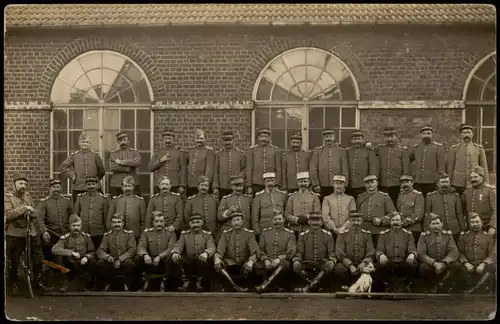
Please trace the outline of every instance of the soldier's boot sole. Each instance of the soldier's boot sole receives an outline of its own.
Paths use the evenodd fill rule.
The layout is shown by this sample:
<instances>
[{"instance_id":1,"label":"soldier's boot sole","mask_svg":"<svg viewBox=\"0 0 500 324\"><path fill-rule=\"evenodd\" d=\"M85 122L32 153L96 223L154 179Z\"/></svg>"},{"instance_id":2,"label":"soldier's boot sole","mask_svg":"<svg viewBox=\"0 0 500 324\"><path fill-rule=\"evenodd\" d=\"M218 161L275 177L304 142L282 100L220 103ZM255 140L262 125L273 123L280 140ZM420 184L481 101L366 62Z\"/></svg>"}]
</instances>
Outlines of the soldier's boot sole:
<instances>
[{"instance_id":1,"label":"soldier's boot sole","mask_svg":"<svg viewBox=\"0 0 500 324\"><path fill-rule=\"evenodd\" d=\"M248 292L249 290L248 288L244 288L236 285L234 287L233 285L233 290L236 292Z\"/></svg>"},{"instance_id":2,"label":"soldier's boot sole","mask_svg":"<svg viewBox=\"0 0 500 324\"><path fill-rule=\"evenodd\" d=\"M187 283L186 281L183 285L183 286L177 288L178 291L182 292L186 292L188 291L190 286L190 282L188 281Z\"/></svg>"},{"instance_id":3,"label":"soldier's boot sole","mask_svg":"<svg viewBox=\"0 0 500 324\"><path fill-rule=\"evenodd\" d=\"M266 288L262 285L257 286L255 288L255 292L259 294L260 294L264 293L265 289Z\"/></svg>"}]
</instances>

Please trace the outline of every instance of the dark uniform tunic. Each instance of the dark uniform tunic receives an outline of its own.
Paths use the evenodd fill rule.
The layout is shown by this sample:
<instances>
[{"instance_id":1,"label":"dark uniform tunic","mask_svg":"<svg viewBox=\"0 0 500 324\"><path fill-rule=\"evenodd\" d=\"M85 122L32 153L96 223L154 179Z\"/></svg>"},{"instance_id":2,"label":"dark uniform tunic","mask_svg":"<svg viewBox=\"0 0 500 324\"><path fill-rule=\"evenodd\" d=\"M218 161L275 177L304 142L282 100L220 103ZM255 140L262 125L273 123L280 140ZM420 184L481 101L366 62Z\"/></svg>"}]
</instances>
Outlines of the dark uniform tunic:
<instances>
[{"instance_id":1,"label":"dark uniform tunic","mask_svg":"<svg viewBox=\"0 0 500 324\"><path fill-rule=\"evenodd\" d=\"M250 259L255 263L260 255L260 252L258 244L255 238L255 233L251 230L245 228L235 229L232 228L224 231L218 243L217 249L217 253L226 266L241 266Z\"/></svg>"},{"instance_id":2,"label":"dark uniform tunic","mask_svg":"<svg viewBox=\"0 0 500 324\"><path fill-rule=\"evenodd\" d=\"M472 212L478 213L483 223L483 228L487 229L490 227L496 228L496 189L487 184L483 184L477 188L473 187L468 187L463 193L462 200L465 216Z\"/></svg>"},{"instance_id":3,"label":"dark uniform tunic","mask_svg":"<svg viewBox=\"0 0 500 324\"><path fill-rule=\"evenodd\" d=\"M364 178L369 175L379 175L378 160L374 150L370 148L362 147L348 147L346 150L347 158L349 169L349 176L348 189L356 189L360 188L364 190L365 187L364 182Z\"/></svg>"},{"instance_id":4,"label":"dark uniform tunic","mask_svg":"<svg viewBox=\"0 0 500 324\"><path fill-rule=\"evenodd\" d=\"M69 232L69 217L73 212L73 208L71 200L63 196L59 195L60 196L49 196L42 198L36 212L37 212L37 232L41 234L47 231L47 228L60 235Z\"/></svg>"},{"instance_id":5,"label":"dark uniform tunic","mask_svg":"<svg viewBox=\"0 0 500 324\"><path fill-rule=\"evenodd\" d=\"M486 263L486 268L491 271L495 268L494 255L495 242L485 231L467 231L465 232L461 232L458 241L459 260L461 264L470 263L475 267L482 263Z\"/></svg>"},{"instance_id":6,"label":"dark uniform tunic","mask_svg":"<svg viewBox=\"0 0 500 324\"><path fill-rule=\"evenodd\" d=\"M110 202L109 196L93 191L95 192L86 192L78 195L74 206L74 213L80 216L82 223L82 231L90 234L95 246L99 246L102 240L103 235L107 229L110 229L107 224L107 218Z\"/></svg>"},{"instance_id":7,"label":"dark uniform tunic","mask_svg":"<svg viewBox=\"0 0 500 324\"><path fill-rule=\"evenodd\" d=\"M56 257L56 262L66 267L71 270L79 270L87 275L94 276L94 268L96 260L96 251L95 246L89 234L87 233L78 231L73 233L69 232L61 236L57 243L52 248L52 252ZM80 264L82 257L87 257L88 261L85 265ZM72 252L79 253L80 259L72 258Z\"/></svg>"},{"instance_id":8,"label":"dark uniform tunic","mask_svg":"<svg viewBox=\"0 0 500 324\"><path fill-rule=\"evenodd\" d=\"M196 188L198 185L198 180L200 176L205 176L209 179L209 183L212 183L214 171L215 158L215 154L212 148L205 146L200 147L194 146L189 149L188 155L188 188Z\"/></svg>"},{"instance_id":9,"label":"dark uniform tunic","mask_svg":"<svg viewBox=\"0 0 500 324\"><path fill-rule=\"evenodd\" d=\"M393 212L395 209L393 203L388 194L380 191L375 191L373 192L366 192L358 196L357 201L358 211L363 214L363 219L362 228L368 230L374 234L378 234L389 226L389 220L388 213ZM372 221L375 217L381 219L381 224L378 226L373 225Z\"/></svg>"},{"instance_id":10,"label":"dark uniform tunic","mask_svg":"<svg viewBox=\"0 0 500 324\"><path fill-rule=\"evenodd\" d=\"M426 214L433 213L439 215L443 222L443 229L452 231L452 234L455 235L466 229L466 222L463 214L462 205L459 195L455 192L443 192L442 190L438 190L429 193L425 200L426 205L425 212ZM429 231L429 219L426 217L423 224L423 231Z\"/></svg>"},{"instance_id":11,"label":"dark uniform tunic","mask_svg":"<svg viewBox=\"0 0 500 324\"><path fill-rule=\"evenodd\" d=\"M427 231L422 233L418 241L417 248L417 254L420 261L419 267L421 272L429 274L434 273L433 262L443 262L448 266L458 260L459 255L458 250L451 231L442 230L438 233Z\"/></svg>"},{"instance_id":12,"label":"dark uniform tunic","mask_svg":"<svg viewBox=\"0 0 500 324\"><path fill-rule=\"evenodd\" d=\"M155 172L155 183L158 183L163 176L167 176L171 180L172 189L175 189L180 186L186 187L187 183L187 160L186 153L180 149L173 146L161 148L155 151L148 166L149 172ZM169 158L166 162L160 162L160 159L167 154Z\"/></svg>"},{"instance_id":13,"label":"dark uniform tunic","mask_svg":"<svg viewBox=\"0 0 500 324\"><path fill-rule=\"evenodd\" d=\"M362 262L368 263L373 261L375 254L375 250L371 234L369 231L359 228L351 228L345 230L339 234L336 244L336 258L340 261L335 268L336 272L342 272L347 270L352 263L357 266Z\"/></svg>"},{"instance_id":14,"label":"dark uniform tunic","mask_svg":"<svg viewBox=\"0 0 500 324\"><path fill-rule=\"evenodd\" d=\"M286 200L287 198L285 193L277 189L273 189L272 193L266 190L263 190L257 193L253 201L252 210L252 228L256 233L260 235L261 229L271 227L272 225L272 218L274 214L274 210L277 209L283 212L285 208Z\"/></svg>"},{"instance_id":15,"label":"dark uniform tunic","mask_svg":"<svg viewBox=\"0 0 500 324\"><path fill-rule=\"evenodd\" d=\"M445 168L446 160L445 151L441 143L433 142L429 144L422 143L415 144L410 153L410 161L413 162L412 169L412 174L414 178L415 186L418 190L423 190L424 197L435 186L439 178L439 174L446 171Z\"/></svg>"},{"instance_id":16,"label":"dark uniform tunic","mask_svg":"<svg viewBox=\"0 0 500 324\"><path fill-rule=\"evenodd\" d=\"M62 175L66 175L71 176L71 174L75 174L76 178L73 184L72 191L82 191L86 190L85 183L85 179L88 177L97 177L99 180L103 178L105 174L105 169L101 158L98 153L90 149L85 150L80 150L73 152L60 164L58 168ZM100 182L97 182L97 188L100 188Z\"/></svg>"},{"instance_id":17,"label":"dark uniform tunic","mask_svg":"<svg viewBox=\"0 0 500 324\"><path fill-rule=\"evenodd\" d=\"M425 206L425 202L424 197L421 192L414 189L406 191L402 190L398 196L397 205L397 209L401 214L402 222L404 227L410 231L415 232L422 232L422 221L424 216Z\"/></svg>"},{"instance_id":18,"label":"dark uniform tunic","mask_svg":"<svg viewBox=\"0 0 500 324\"><path fill-rule=\"evenodd\" d=\"M303 150L294 151L290 150L290 151L284 153L281 158L282 164L282 188L290 191L298 189L297 178L297 173L309 170L309 166L311 153Z\"/></svg>"},{"instance_id":19,"label":"dark uniform tunic","mask_svg":"<svg viewBox=\"0 0 500 324\"><path fill-rule=\"evenodd\" d=\"M448 153L447 166L447 172L451 179L451 183L454 187L465 188L471 186L469 175L472 170L477 166L484 168L486 182L489 182L488 167L485 152L483 146L472 142L467 144L462 142L451 146L451 147Z\"/></svg>"},{"instance_id":20,"label":"dark uniform tunic","mask_svg":"<svg viewBox=\"0 0 500 324\"><path fill-rule=\"evenodd\" d=\"M180 228L182 224L184 212L184 203L180 195L173 192L165 193L159 193L152 196L149 201L146 213L146 219L145 224L146 228L152 227L153 221L153 211L158 211L162 212L165 217L165 227L171 226L175 227L176 230Z\"/></svg>"},{"instance_id":21,"label":"dark uniform tunic","mask_svg":"<svg viewBox=\"0 0 500 324\"><path fill-rule=\"evenodd\" d=\"M145 228L145 220L146 208L144 199L142 197L132 194L128 195L122 194L112 199L108 215L108 228L111 228L111 219L114 214L120 212L123 214L124 222L124 228L133 232L136 239L140 237L142 233Z\"/></svg>"},{"instance_id":22,"label":"dark uniform tunic","mask_svg":"<svg viewBox=\"0 0 500 324\"><path fill-rule=\"evenodd\" d=\"M416 261L417 252L414 240L412 234L409 230L402 228L398 229L392 228L381 232L381 233L378 239L376 250L377 256L383 254L387 257L390 262L398 262L405 261L410 254L414 255Z\"/></svg>"},{"instance_id":23,"label":"dark uniform tunic","mask_svg":"<svg viewBox=\"0 0 500 324\"><path fill-rule=\"evenodd\" d=\"M321 213L321 205L319 195L309 190L302 191L300 190L288 195L285 212L285 216L288 223L288 227L294 231L299 233L306 230L310 228L309 224L298 224L298 220L299 216L306 216L308 220L310 215L313 213Z\"/></svg>"},{"instance_id":24,"label":"dark uniform tunic","mask_svg":"<svg viewBox=\"0 0 500 324\"><path fill-rule=\"evenodd\" d=\"M251 229L251 211L253 200L252 196L244 194L237 194L233 193L223 197L220 203L218 210L218 223L219 221L218 230L220 231L231 228L231 222L229 218L230 214L230 208L233 206L237 206L243 213L244 218L243 221L243 227Z\"/></svg>"},{"instance_id":25,"label":"dark uniform tunic","mask_svg":"<svg viewBox=\"0 0 500 324\"><path fill-rule=\"evenodd\" d=\"M265 146L255 145L249 148L246 154L246 176L245 178L247 187L256 185L260 186L264 186L263 173L274 172L276 177L275 185L280 186L281 176L281 160L280 149L276 146L270 144Z\"/></svg>"},{"instance_id":26,"label":"dark uniform tunic","mask_svg":"<svg viewBox=\"0 0 500 324\"><path fill-rule=\"evenodd\" d=\"M260 257L261 261L269 260L271 261L279 257L283 261L287 261L289 267L289 262L296 253L297 245L294 232L284 227L280 228L268 228L264 229L259 239Z\"/></svg>"},{"instance_id":27,"label":"dark uniform tunic","mask_svg":"<svg viewBox=\"0 0 500 324\"><path fill-rule=\"evenodd\" d=\"M220 150L216 153L215 160L214 174L213 181L213 189L220 189L228 191L232 188L230 180L232 176L236 176L245 177L246 161L246 157L245 152L238 148L234 147L228 150L224 148Z\"/></svg>"},{"instance_id":28,"label":"dark uniform tunic","mask_svg":"<svg viewBox=\"0 0 500 324\"><path fill-rule=\"evenodd\" d=\"M170 257L171 251L174 246L176 242L176 237L175 233L168 231L164 228L160 230L156 230L153 228L145 229L140 238L137 248L137 254L143 259L145 255L149 255L153 259L158 256L163 260L168 257Z\"/></svg>"},{"instance_id":29,"label":"dark uniform tunic","mask_svg":"<svg viewBox=\"0 0 500 324\"><path fill-rule=\"evenodd\" d=\"M313 187L318 185L322 187L333 187L333 175L342 175L346 177L346 181L349 182L349 173L347 156L345 149L335 144L330 146L321 146L314 149L311 156L309 170Z\"/></svg>"},{"instance_id":30,"label":"dark uniform tunic","mask_svg":"<svg viewBox=\"0 0 500 324\"><path fill-rule=\"evenodd\" d=\"M136 170L141 164L142 159L137 149L129 148L121 149L111 151L109 159L109 171L113 172L110 182L110 187L121 187L122 181L126 176L130 176L134 177L136 183L139 183L139 180L136 174ZM125 164L119 165L114 163L117 159L121 160Z\"/></svg>"},{"instance_id":31,"label":"dark uniform tunic","mask_svg":"<svg viewBox=\"0 0 500 324\"><path fill-rule=\"evenodd\" d=\"M337 262L335 254L335 243L332 235L329 231L319 228L314 229L312 228L303 232L299 235L297 247L297 252L293 259L293 262L298 261L306 267L323 268L325 263L329 261Z\"/></svg>"},{"instance_id":32,"label":"dark uniform tunic","mask_svg":"<svg viewBox=\"0 0 500 324\"><path fill-rule=\"evenodd\" d=\"M194 213L198 213L202 215L204 224L203 225L204 229L208 230L212 233L216 231L217 227L217 213L219 204L218 197L208 194L203 194L199 193L199 194L189 197L186 203L184 213L184 227L187 228L189 227L189 219Z\"/></svg>"}]
</instances>

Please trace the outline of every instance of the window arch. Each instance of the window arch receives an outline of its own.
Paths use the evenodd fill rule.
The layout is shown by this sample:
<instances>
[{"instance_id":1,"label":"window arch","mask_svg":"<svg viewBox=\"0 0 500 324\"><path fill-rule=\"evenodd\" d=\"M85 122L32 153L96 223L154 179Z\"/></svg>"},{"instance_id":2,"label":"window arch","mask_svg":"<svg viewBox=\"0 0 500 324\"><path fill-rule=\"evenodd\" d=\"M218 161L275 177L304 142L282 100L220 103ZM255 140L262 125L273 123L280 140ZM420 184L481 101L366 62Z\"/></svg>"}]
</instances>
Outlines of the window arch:
<instances>
[{"instance_id":1,"label":"window arch","mask_svg":"<svg viewBox=\"0 0 500 324\"><path fill-rule=\"evenodd\" d=\"M475 129L475 141L483 145L486 153L488 168L491 172L495 172L496 168L496 73L496 52L493 52L482 59L474 68L467 79L463 94L465 103L464 121L472 125Z\"/></svg>"},{"instance_id":2,"label":"window arch","mask_svg":"<svg viewBox=\"0 0 500 324\"><path fill-rule=\"evenodd\" d=\"M324 128L331 128L337 131L337 140L342 144L348 145L350 137L349 133L358 126L358 114L356 106L360 96L358 84L348 66L333 54L317 48L308 48L302 47L293 49L279 55L269 62L261 72L254 87L253 98L256 104L254 128L267 127L271 128L274 144L283 149L288 148L288 138L295 133L301 133L304 139L304 148L309 149L322 144L322 132Z\"/></svg>"},{"instance_id":3,"label":"window arch","mask_svg":"<svg viewBox=\"0 0 500 324\"><path fill-rule=\"evenodd\" d=\"M51 89L51 101L53 105L51 120L51 176L58 176L57 168L71 152L78 150L78 137L83 130L90 136L92 149L99 153L104 163L107 172L103 184L104 191L108 193L110 176L108 161L110 152L117 148L116 135L119 131L128 132L132 147L138 150L142 158L141 166L137 170L141 192L147 196L152 192L152 176L147 169L153 146L152 120L151 103L154 99L151 85L144 71L131 59L119 53L112 51L101 50L83 53L64 66L58 74ZM65 192L70 194L72 185L69 179L64 187Z\"/></svg>"}]
</instances>

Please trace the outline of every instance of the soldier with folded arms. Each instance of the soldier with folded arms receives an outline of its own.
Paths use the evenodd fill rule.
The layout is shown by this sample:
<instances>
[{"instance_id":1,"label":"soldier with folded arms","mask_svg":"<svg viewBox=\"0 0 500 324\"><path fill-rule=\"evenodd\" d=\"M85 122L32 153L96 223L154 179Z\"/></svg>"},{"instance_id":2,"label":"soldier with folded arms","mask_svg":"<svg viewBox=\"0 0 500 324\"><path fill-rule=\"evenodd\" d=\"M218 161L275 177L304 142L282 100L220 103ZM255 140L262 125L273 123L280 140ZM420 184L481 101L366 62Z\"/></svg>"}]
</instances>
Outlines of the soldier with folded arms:
<instances>
[{"instance_id":1,"label":"soldier with folded arms","mask_svg":"<svg viewBox=\"0 0 500 324\"><path fill-rule=\"evenodd\" d=\"M121 182L127 176L132 176L137 183L136 169L141 166L142 159L137 149L129 148L130 142L127 132L121 131L115 135L119 144L119 148L110 152L109 161L109 167L111 172L113 172L110 181L109 187L111 196L117 196L122 194ZM135 194L140 195L140 188L138 184L135 188Z\"/></svg>"}]
</instances>

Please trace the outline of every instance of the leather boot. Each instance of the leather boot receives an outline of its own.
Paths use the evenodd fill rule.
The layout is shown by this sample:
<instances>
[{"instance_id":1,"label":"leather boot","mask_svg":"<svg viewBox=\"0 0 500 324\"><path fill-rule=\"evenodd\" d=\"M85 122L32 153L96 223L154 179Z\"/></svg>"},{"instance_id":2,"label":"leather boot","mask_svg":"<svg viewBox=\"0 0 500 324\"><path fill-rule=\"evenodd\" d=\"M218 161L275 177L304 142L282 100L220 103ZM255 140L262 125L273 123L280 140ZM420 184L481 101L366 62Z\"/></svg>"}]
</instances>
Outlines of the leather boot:
<instances>
[{"instance_id":1,"label":"leather boot","mask_svg":"<svg viewBox=\"0 0 500 324\"><path fill-rule=\"evenodd\" d=\"M186 272L182 271L182 278L183 284L180 288L179 286L178 289L180 292L184 292L188 291L190 284L190 282L188 276L184 273Z\"/></svg>"},{"instance_id":2,"label":"leather boot","mask_svg":"<svg viewBox=\"0 0 500 324\"><path fill-rule=\"evenodd\" d=\"M142 292L146 292L150 284L150 282L149 278L146 278L145 281L144 285L143 285L139 291Z\"/></svg>"},{"instance_id":3,"label":"leather boot","mask_svg":"<svg viewBox=\"0 0 500 324\"><path fill-rule=\"evenodd\" d=\"M453 274L452 271L448 270L447 271L443 278L438 282L437 287L438 288L437 291L438 292L442 289L446 282L452 275Z\"/></svg>"},{"instance_id":4,"label":"leather boot","mask_svg":"<svg viewBox=\"0 0 500 324\"><path fill-rule=\"evenodd\" d=\"M67 276L64 276L64 279L62 280L62 284L59 290L61 291L59 292L66 293L68 290L68 280Z\"/></svg>"},{"instance_id":5,"label":"leather boot","mask_svg":"<svg viewBox=\"0 0 500 324\"><path fill-rule=\"evenodd\" d=\"M479 288L483 286L484 284L489 278L491 274L488 272L482 275L482 276L476 284L475 286L470 289L467 290L463 293L469 294L473 293Z\"/></svg>"},{"instance_id":6,"label":"leather boot","mask_svg":"<svg viewBox=\"0 0 500 324\"><path fill-rule=\"evenodd\" d=\"M221 272L222 275L228 280L231 285L233 290L237 292L246 292L250 289L246 288L243 288L236 285L232 278L230 276L225 269L222 269Z\"/></svg>"},{"instance_id":7,"label":"leather boot","mask_svg":"<svg viewBox=\"0 0 500 324\"><path fill-rule=\"evenodd\" d=\"M10 288L9 295L13 297L15 297L19 296L19 283L15 282L13 282Z\"/></svg>"},{"instance_id":8,"label":"leather boot","mask_svg":"<svg viewBox=\"0 0 500 324\"><path fill-rule=\"evenodd\" d=\"M39 292L50 292L51 290L50 288L44 285L41 274L39 275L38 275L35 286L35 290L37 290Z\"/></svg>"},{"instance_id":9,"label":"leather boot","mask_svg":"<svg viewBox=\"0 0 500 324\"><path fill-rule=\"evenodd\" d=\"M165 292L166 290L166 280L167 280L166 278L162 278L161 280L160 287L160 292Z\"/></svg>"},{"instance_id":10,"label":"leather boot","mask_svg":"<svg viewBox=\"0 0 500 324\"><path fill-rule=\"evenodd\" d=\"M271 276L260 285L256 287L255 286L255 291L260 294L261 293L263 293L267 287L278 275L282 270L282 266L278 266L276 270L273 272Z\"/></svg>"},{"instance_id":11,"label":"leather boot","mask_svg":"<svg viewBox=\"0 0 500 324\"><path fill-rule=\"evenodd\" d=\"M202 282L203 278L201 277L197 277L196 280L196 291L199 292L203 292L204 290L202 284Z\"/></svg>"},{"instance_id":12,"label":"leather boot","mask_svg":"<svg viewBox=\"0 0 500 324\"><path fill-rule=\"evenodd\" d=\"M325 275L327 273L323 270L321 270L318 274L306 287L302 288L296 288L295 291L297 292L301 292L306 293L311 292Z\"/></svg>"}]
</instances>

